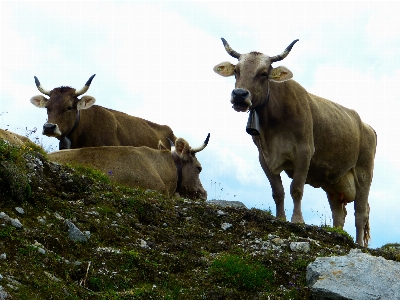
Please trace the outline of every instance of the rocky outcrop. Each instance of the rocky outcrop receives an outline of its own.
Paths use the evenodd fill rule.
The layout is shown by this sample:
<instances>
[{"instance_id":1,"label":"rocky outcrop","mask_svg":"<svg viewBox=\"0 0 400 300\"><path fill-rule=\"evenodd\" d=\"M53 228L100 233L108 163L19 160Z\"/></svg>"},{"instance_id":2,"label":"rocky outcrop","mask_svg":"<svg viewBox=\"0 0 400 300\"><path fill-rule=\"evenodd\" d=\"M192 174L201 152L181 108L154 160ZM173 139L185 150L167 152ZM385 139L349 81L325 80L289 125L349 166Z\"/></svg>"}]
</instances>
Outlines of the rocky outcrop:
<instances>
[{"instance_id":1,"label":"rocky outcrop","mask_svg":"<svg viewBox=\"0 0 400 300\"><path fill-rule=\"evenodd\" d=\"M344 256L322 257L317 258L314 262L308 265L306 279L311 290L311 294L314 299L329 299L334 300L338 299L366 300L379 299L391 300L400 299L400 263L395 261L387 260L382 257L377 257L364 253L359 249L352 249L348 255Z\"/></svg>"}]
</instances>

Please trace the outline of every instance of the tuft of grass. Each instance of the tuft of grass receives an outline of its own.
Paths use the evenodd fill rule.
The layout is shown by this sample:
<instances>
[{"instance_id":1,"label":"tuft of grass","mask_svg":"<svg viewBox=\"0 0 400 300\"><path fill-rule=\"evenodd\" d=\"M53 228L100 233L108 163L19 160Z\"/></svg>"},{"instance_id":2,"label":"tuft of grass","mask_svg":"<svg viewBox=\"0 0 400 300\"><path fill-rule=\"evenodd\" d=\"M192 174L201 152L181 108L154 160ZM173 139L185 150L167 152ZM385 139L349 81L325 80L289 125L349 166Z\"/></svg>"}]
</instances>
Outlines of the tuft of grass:
<instances>
[{"instance_id":1,"label":"tuft of grass","mask_svg":"<svg viewBox=\"0 0 400 300\"><path fill-rule=\"evenodd\" d=\"M267 289L269 287L270 283L274 281L273 271L266 268L259 262L253 261L250 259L234 254L227 254L221 256L215 260L214 260L209 269L210 274L216 278L220 282L228 286L249 290L253 290L262 287Z\"/></svg>"},{"instance_id":2,"label":"tuft of grass","mask_svg":"<svg viewBox=\"0 0 400 300\"><path fill-rule=\"evenodd\" d=\"M78 164L65 164L75 170L80 174L85 176L90 177L94 180L104 184L110 184L111 182L108 176L106 175L102 172L96 169L85 166Z\"/></svg>"},{"instance_id":3,"label":"tuft of grass","mask_svg":"<svg viewBox=\"0 0 400 300\"><path fill-rule=\"evenodd\" d=\"M337 233L345 236L349 239L353 241L354 241L354 238L348 233L344 230L340 228L336 227L332 227L328 225L321 226L325 231L330 232Z\"/></svg>"}]
</instances>

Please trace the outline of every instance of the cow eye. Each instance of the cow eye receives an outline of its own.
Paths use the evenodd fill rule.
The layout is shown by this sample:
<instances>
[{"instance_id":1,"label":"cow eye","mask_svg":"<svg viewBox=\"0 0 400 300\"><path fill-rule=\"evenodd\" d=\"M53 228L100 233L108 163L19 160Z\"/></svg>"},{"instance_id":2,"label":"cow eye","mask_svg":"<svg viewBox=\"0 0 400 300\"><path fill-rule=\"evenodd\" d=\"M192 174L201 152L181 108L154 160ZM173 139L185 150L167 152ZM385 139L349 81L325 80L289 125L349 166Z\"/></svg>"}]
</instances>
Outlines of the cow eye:
<instances>
[{"instance_id":1,"label":"cow eye","mask_svg":"<svg viewBox=\"0 0 400 300\"><path fill-rule=\"evenodd\" d=\"M69 106L67 108L68 111L72 110L72 108L73 107Z\"/></svg>"},{"instance_id":2,"label":"cow eye","mask_svg":"<svg viewBox=\"0 0 400 300\"><path fill-rule=\"evenodd\" d=\"M268 72L263 72L259 75L264 78L268 76Z\"/></svg>"}]
</instances>

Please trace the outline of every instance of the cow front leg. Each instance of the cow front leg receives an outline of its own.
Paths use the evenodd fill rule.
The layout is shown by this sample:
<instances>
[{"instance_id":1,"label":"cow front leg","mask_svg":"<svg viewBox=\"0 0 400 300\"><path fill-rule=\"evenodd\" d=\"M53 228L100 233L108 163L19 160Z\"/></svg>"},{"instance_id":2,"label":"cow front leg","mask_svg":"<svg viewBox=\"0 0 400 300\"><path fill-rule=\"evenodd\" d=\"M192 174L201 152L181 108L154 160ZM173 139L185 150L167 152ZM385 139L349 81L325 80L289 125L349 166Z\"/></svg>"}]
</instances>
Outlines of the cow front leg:
<instances>
[{"instance_id":1,"label":"cow front leg","mask_svg":"<svg viewBox=\"0 0 400 300\"><path fill-rule=\"evenodd\" d=\"M259 153L259 160L263 170L269 180L272 191L272 196L276 205L276 217L282 219L282 220L286 220L286 218L284 206L284 199L285 195L281 177L280 174L276 175L271 173L271 172L268 166L265 161L264 157L261 151Z\"/></svg>"}]
</instances>

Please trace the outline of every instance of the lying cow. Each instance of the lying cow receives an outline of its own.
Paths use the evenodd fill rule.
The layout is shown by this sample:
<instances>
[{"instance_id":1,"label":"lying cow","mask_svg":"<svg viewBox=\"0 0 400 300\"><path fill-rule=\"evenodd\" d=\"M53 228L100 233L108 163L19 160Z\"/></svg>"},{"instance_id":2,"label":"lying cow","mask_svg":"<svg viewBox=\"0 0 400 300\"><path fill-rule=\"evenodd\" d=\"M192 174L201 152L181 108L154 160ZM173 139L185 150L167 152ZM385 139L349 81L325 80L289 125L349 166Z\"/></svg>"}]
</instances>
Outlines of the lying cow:
<instances>
[{"instance_id":1,"label":"lying cow","mask_svg":"<svg viewBox=\"0 0 400 300\"><path fill-rule=\"evenodd\" d=\"M206 200L207 194L200 181L199 175L202 169L201 165L194 154L202 150L207 146L209 139L209 134L206 140L200 147L192 148L189 146L188 142L181 138L177 139L171 151L166 148L160 140L159 150L146 147L119 146L91 147L59 151L48 154L49 160L61 163L79 164L97 169L108 175L111 180L130 187L155 190L169 196L175 195L194 199L198 198Z\"/></svg>"},{"instance_id":2,"label":"lying cow","mask_svg":"<svg viewBox=\"0 0 400 300\"><path fill-rule=\"evenodd\" d=\"M79 90L69 87L59 87L49 91L42 86L35 75L35 82L38 90L49 98L39 95L32 97L30 102L37 107L47 109L48 120L43 126L43 134L51 137L55 137L60 140L60 149L71 149L87 147L108 146L147 146L151 148L157 149L159 140L163 141L169 148L169 143L167 139L175 140L176 138L170 127L158 124L114 110L95 105L95 98L91 96L84 96L79 99L78 97L87 91L95 75L92 75L83 88Z\"/></svg>"},{"instance_id":3,"label":"lying cow","mask_svg":"<svg viewBox=\"0 0 400 300\"><path fill-rule=\"evenodd\" d=\"M285 58L297 40L293 42L279 55L271 57L258 52L251 52L247 54L241 54L233 50L226 41L222 39L226 51L239 62L235 65L225 62L214 67L215 72L223 76L236 76L235 88L230 95L234 110L241 112L251 111L248 126L248 132L253 135L253 140L259 151L260 163L271 185L273 198L276 204L276 216L286 220L284 205L284 191L280 174L284 170L292 180L290 192L295 204L291 222L304 222L301 209L304 184L309 184L314 187L321 187L327 194L333 217L333 226L343 228L346 214L345 205L354 200L356 235L356 243L368 246L369 232L369 211L368 196L372 179L377 139L375 131L368 125L362 122L357 112L325 99L308 93L303 87L293 80L291 71L282 66L273 68L271 64Z\"/></svg>"}]
</instances>

